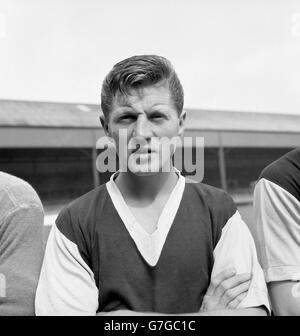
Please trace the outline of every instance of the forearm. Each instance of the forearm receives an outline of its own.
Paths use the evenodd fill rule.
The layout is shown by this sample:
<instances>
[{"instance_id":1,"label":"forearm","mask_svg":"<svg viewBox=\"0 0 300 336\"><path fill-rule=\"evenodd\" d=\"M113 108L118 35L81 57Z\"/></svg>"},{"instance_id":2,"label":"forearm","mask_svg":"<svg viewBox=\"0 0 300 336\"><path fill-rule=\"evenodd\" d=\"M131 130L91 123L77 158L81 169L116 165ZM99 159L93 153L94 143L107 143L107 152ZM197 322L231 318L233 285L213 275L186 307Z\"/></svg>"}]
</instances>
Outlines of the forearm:
<instances>
[{"instance_id":1,"label":"forearm","mask_svg":"<svg viewBox=\"0 0 300 336\"><path fill-rule=\"evenodd\" d=\"M215 310L204 312L199 313L203 316L266 316L268 315L265 309L263 308L257 307L259 308L254 308L234 309L229 309Z\"/></svg>"},{"instance_id":2,"label":"forearm","mask_svg":"<svg viewBox=\"0 0 300 336\"><path fill-rule=\"evenodd\" d=\"M174 314L165 314L153 312L139 312L127 310L121 310L109 312L105 312L97 313L97 316L125 316L123 315L130 316L267 316L265 309L260 307L256 308L234 309L227 309L207 311L204 312L202 311L194 313Z\"/></svg>"},{"instance_id":3,"label":"forearm","mask_svg":"<svg viewBox=\"0 0 300 336\"><path fill-rule=\"evenodd\" d=\"M281 306L279 305L275 307L275 306L272 307L275 316L300 316L300 307L299 305L289 304L285 304Z\"/></svg>"},{"instance_id":4,"label":"forearm","mask_svg":"<svg viewBox=\"0 0 300 336\"><path fill-rule=\"evenodd\" d=\"M280 281L278 282L272 282L268 284L269 293L273 311L276 316L300 316L300 283L292 281Z\"/></svg>"}]
</instances>

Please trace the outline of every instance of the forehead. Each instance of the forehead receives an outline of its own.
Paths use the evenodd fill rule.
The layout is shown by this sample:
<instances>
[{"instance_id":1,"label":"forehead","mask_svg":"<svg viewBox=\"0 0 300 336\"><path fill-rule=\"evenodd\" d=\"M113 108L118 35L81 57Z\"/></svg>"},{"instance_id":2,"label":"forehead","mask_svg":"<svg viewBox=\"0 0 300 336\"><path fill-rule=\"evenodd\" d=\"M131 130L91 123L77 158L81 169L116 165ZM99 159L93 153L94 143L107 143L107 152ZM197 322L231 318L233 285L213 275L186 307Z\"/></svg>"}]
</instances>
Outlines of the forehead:
<instances>
[{"instance_id":1,"label":"forehead","mask_svg":"<svg viewBox=\"0 0 300 336\"><path fill-rule=\"evenodd\" d=\"M169 89L168 84L164 83L157 83L159 84L151 85L147 86L129 90L129 94L117 93L114 99L112 106L114 110L127 107L132 108L149 108L154 105L161 105L170 108L174 108Z\"/></svg>"}]
</instances>

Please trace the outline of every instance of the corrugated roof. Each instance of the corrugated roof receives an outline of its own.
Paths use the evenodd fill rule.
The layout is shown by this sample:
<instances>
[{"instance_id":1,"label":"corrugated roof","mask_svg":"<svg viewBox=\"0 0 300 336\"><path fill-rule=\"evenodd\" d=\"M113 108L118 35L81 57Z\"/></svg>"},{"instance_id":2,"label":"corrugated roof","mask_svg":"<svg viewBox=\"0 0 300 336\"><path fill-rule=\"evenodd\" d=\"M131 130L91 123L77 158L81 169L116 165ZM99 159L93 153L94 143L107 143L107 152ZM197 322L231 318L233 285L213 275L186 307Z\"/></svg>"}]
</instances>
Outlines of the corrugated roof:
<instances>
[{"instance_id":1,"label":"corrugated roof","mask_svg":"<svg viewBox=\"0 0 300 336\"><path fill-rule=\"evenodd\" d=\"M187 111L188 118L187 123L189 129L191 129L233 131L243 131L266 132L277 132L300 133L300 115L290 114L264 113L247 112L227 111L201 110L189 109Z\"/></svg>"},{"instance_id":2,"label":"corrugated roof","mask_svg":"<svg viewBox=\"0 0 300 336\"><path fill-rule=\"evenodd\" d=\"M100 105L79 104L40 102L18 101L0 100L0 126L45 127L58 127L99 128L100 123L99 118L101 111Z\"/></svg>"},{"instance_id":3,"label":"corrugated roof","mask_svg":"<svg viewBox=\"0 0 300 336\"><path fill-rule=\"evenodd\" d=\"M101 112L100 105L86 104L62 103L39 102L4 100L0 100L0 126L35 127L50 127L59 128L64 127L73 128L99 128L100 124L99 119ZM222 111L195 109L186 109L187 113L187 119L186 128L190 130L205 130L212 131L216 130L229 131L279 132L300 133L300 115L243 112L229 111Z\"/></svg>"}]
</instances>

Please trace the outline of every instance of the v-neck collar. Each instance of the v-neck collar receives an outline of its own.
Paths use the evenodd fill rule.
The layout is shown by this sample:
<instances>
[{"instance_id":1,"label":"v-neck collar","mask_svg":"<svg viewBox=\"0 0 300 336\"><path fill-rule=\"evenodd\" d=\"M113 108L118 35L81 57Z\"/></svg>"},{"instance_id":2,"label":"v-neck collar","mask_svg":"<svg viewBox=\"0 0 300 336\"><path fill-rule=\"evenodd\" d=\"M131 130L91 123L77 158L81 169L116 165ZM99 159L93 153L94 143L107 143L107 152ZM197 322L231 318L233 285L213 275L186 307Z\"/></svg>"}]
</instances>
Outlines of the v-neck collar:
<instances>
[{"instance_id":1,"label":"v-neck collar","mask_svg":"<svg viewBox=\"0 0 300 336\"><path fill-rule=\"evenodd\" d=\"M131 237L134 241L138 249L142 256L149 265L154 266L156 265L158 261L169 231L173 223L180 204L185 186L185 179L175 167L175 170L179 177L177 182L170 195L159 217L156 230L150 234L139 224L126 203L121 192L116 184L114 180L119 172L114 173L106 184L107 189L114 206L125 226Z\"/></svg>"}]
</instances>

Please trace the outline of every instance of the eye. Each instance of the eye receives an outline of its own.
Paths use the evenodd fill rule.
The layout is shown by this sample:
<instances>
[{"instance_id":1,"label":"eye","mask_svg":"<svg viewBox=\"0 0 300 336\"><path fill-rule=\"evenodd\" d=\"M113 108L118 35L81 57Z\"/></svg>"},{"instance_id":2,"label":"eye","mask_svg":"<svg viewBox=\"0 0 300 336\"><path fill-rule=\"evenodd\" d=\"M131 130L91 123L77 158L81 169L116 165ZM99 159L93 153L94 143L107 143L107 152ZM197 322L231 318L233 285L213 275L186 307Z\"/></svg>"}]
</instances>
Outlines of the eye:
<instances>
[{"instance_id":1,"label":"eye","mask_svg":"<svg viewBox=\"0 0 300 336\"><path fill-rule=\"evenodd\" d=\"M118 119L119 122L123 122L125 123L134 121L137 118L134 115L130 114L125 114L121 116Z\"/></svg>"},{"instance_id":2,"label":"eye","mask_svg":"<svg viewBox=\"0 0 300 336\"><path fill-rule=\"evenodd\" d=\"M151 114L150 119L156 121L160 121L164 119L165 117L162 113L158 112L155 112Z\"/></svg>"}]
</instances>

